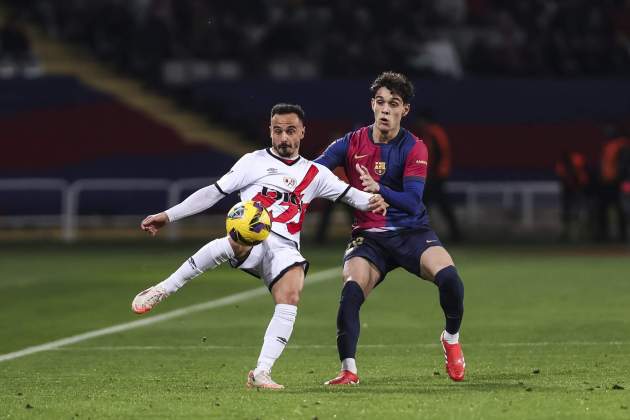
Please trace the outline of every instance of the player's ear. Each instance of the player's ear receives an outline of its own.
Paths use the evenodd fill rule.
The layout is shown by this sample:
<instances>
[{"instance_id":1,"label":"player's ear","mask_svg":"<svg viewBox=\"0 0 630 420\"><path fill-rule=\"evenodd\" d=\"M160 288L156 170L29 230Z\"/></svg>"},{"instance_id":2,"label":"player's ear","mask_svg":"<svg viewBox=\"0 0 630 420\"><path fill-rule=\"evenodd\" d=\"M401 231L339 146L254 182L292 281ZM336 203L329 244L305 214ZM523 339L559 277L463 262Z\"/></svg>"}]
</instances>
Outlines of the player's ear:
<instances>
[{"instance_id":1,"label":"player's ear","mask_svg":"<svg viewBox=\"0 0 630 420\"><path fill-rule=\"evenodd\" d=\"M375 98L371 98L371 108L374 112L375 108Z\"/></svg>"},{"instance_id":2,"label":"player's ear","mask_svg":"<svg viewBox=\"0 0 630 420\"><path fill-rule=\"evenodd\" d=\"M408 103L403 105L403 111L402 115L403 117L407 115L410 111L410 104Z\"/></svg>"}]
</instances>

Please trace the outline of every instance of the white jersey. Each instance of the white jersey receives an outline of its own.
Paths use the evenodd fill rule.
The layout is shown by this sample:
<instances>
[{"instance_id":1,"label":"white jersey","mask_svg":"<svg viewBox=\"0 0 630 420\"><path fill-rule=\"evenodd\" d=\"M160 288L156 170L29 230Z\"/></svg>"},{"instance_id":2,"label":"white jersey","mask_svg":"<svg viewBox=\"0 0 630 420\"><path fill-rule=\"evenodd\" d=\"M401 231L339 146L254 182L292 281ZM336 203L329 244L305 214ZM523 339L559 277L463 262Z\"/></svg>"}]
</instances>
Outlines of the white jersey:
<instances>
[{"instance_id":1,"label":"white jersey","mask_svg":"<svg viewBox=\"0 0 630 420\"><path fill-rule=\"evenodd\" d=\"M299 247L300 232L307 209L312 200L319 197L335 201L343 198L351 187L336 176L326 167L301 157L291 161L272 154L269 148L246 154L236 162L230 171L218 180L215 184L223 194L229 194L235 191L240 191L241 201L251 200L260 201L270 213L272 220L272 232L295 242ZM361 197L362 205L367 205L369 194L365 193L365 197Z\"/></svg>"}]
</instances>

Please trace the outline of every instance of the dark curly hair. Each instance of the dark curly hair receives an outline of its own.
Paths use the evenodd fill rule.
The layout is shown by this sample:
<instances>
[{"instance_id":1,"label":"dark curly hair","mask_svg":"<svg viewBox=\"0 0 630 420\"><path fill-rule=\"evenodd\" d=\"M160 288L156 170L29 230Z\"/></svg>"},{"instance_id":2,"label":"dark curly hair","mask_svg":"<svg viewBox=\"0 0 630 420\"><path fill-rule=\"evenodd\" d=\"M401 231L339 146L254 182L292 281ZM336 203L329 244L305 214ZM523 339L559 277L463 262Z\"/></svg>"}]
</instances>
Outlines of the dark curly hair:
<instances>
[{"instance_id":1,"label":"dark curly hair","mask_svg":"<svg viewBox=\"0 0 630 420\"><path fill-rule=\"evenodd\" d=\"M373 82L370 88L373 97L375 96L377 91L382 87L389 89L392 93L400 96L405 104L409 103L414 96L414 87L411 81L403 74L391 71L387 71L380 74Z\"/></svg>"},{"instance_id":2,"label":"dark curly hair","mask_svg":"<svg viewBox=\"0 0 630 420\"><path fill-rule=\"evenodd\" d=\"M278 103L272 107L271 112L271 117L277 114L282 115L293 113L295 113L303 124L305 123L305 113L301 106L296 104Z\"/></svg>"}]
</instances>

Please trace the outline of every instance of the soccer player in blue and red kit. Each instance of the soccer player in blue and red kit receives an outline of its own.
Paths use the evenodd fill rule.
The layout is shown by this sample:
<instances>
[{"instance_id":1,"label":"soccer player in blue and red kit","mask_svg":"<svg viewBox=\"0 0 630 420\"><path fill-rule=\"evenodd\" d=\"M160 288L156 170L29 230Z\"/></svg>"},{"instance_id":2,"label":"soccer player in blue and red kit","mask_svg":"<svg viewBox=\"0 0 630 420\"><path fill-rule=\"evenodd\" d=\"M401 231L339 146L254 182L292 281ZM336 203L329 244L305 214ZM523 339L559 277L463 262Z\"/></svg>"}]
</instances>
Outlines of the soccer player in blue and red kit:
<instances>
[{"instance_id":1,"label":"soccer player in blue and red kit","mask_svg":"<svg viewBox=\"0 0 630 420\"><path fill-rule=\"evenodd\" d=\"M423 142L400 125L402 118L410 112L410 101L413 96L413 85L404 75L392 72L384 72L376 78L371 87L372 96L371 105L374 115L374 124L349 133L334 142L314 161L330 168L343 167L352 186L369 192L381 194L390 205L386 215L378 215L368 212L355 211L352 239L344 256L343 278L344 282L337 319L337 345L341 362L341 373L326 385L359 384L355 356L360 328L359 315L360 307L373 289L384 279L387 273L400 267L438 286L440 303L446 317L446 326L440 338L446 359L446 370L451 379L460 381L464 379L465 363L459 339L459 332L463 314L464 287L451 257L429 225L427 210L421 201L428 167L426 146Z\"/></svg>"}]
</instances>

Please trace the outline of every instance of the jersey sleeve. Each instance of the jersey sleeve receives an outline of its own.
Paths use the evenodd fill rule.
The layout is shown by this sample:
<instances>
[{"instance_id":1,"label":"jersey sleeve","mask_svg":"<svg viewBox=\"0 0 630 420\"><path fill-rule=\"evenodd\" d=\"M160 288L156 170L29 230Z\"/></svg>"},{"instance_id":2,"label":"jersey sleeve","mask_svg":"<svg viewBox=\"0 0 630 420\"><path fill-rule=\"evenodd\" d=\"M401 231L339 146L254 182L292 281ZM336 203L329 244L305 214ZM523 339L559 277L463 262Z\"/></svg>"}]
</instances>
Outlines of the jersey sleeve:
<instances>
[{"instance_id":1,"label":"jersey sleeve","mask_svg":"<svg viewBox=\"0 0 630 420\"><path fill-rule=\"evenodd\" d=\"M350 134L347 134L343 137L338 139L330 144L326 149L314 162L324 166L331 170L335 169L336 167L343 166L347 152L349 143Z\"/></svg>"},{"instance_id":2,"label":"jersey sleeve","mask_svg":"<svg viewBox=\"0 0 630 420\"><path fill-rule=\"evenodd\" d=\"M418 180L424 181L427 175L428 163L428 151L426 146L422 141L417 141L410 150L406 158L403 173L403 181Z\"/></svg>"},{"instance_id":3,"label":"jersey sleeve","mask_svg":"<svg viewBox=\"0 0 630 420\"><path fill-rule=\"evenodd\" d=\"M164 211L166 212L169 221L173 222L188 216L199 213L211 207L223 198L225 195L221 193L216 184L214 184L198 190L185 199L184 201Z\"/></svg>"},{"instance_id":4,"label":"jersey sleeve","mask_svg":"<svg viewBox=\"0 0 630 420\"><path fill-rule=\"evenodd\" d=\"M393 190L390 188L381 184L380 187L379 192L388 204L393 207L397 208L409 214L416 214L420 206L424 188L424 179L408 179L406 178L403 183L403 191L401 192Z\"/></svg>"},{"instance_id":5,"label":"jersey sleeve","mask_svg":"<svg viewBox=\"0 0 630 420\"><path fill-rule=\"evenodd\" d=\"M396 191L380 183L379 192L388 204L405 212L411 214L415 214L421 203L428 166L428 152L425 144L417 140L410 150L405 160L405 165L403 171L403 191Z\"/></svg>"},{"instance_id":6,"label":"jersey sleeve","mask_svg":"<svg viewBox=\"0 0 630 420\"><path fill-rule=\"evenodd\" d=\"M316 165L319 170L317 182L317 189L314 196L317 197L325 198L332 201L337 201L343 198L350 188L350 185L340 179L335 175L326 167L322 165Z\"/></svg>"},{"instance_id":7,"label":"jersey sleeve","mask_svg":"<svg viewBox=\"0 0 630 420\"><path fill-rule=\"evenodd\" d=\"M216 186L218 187L219 191L226 195L239 190L250 184L254 181L255 172L251 169L257 166L252 153L248 153L243 156L235 163L231 169L216 182Z\"/></svg>"}]
</instances>

